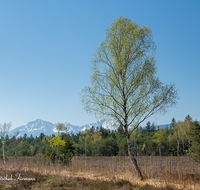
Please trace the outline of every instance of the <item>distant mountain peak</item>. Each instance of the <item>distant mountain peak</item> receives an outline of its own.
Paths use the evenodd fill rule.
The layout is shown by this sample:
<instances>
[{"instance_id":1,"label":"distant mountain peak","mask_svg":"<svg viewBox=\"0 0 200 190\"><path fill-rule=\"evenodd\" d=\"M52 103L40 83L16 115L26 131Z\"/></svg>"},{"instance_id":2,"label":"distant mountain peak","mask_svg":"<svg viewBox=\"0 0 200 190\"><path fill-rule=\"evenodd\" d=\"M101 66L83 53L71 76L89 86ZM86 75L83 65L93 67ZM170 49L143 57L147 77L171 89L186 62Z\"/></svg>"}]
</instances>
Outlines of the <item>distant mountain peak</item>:
<instances>
[{"instance_id":1,"label":"distant mountain peak","mask_svg":"<svg viewBox=\"0 0 200 190\"><path fill-rule=\"evenodd\" d=\"M36 120L28 122L26 125L23 125L14 129L9 132L9 136L14 136L19 130L19 135L17 136L21 136L23 137L25 133L29 136L32 135L33 137L38 136L41 134L39 133L43 133L46 135L50 136L53 134L57 134L57 129L56 131L57 122L56 124L40 119L36 119ZM100 119L96 121L96 122L80 126L73 125L67 122L63 123L66 125L68 134L69 133L78 133L80 130L80 132L86 129L90 129L92 126L101 128L99 127L103 126L101 127L112 130L115 128L112 125L112 124L111 120Z\"/></svg>"}]
</instances>

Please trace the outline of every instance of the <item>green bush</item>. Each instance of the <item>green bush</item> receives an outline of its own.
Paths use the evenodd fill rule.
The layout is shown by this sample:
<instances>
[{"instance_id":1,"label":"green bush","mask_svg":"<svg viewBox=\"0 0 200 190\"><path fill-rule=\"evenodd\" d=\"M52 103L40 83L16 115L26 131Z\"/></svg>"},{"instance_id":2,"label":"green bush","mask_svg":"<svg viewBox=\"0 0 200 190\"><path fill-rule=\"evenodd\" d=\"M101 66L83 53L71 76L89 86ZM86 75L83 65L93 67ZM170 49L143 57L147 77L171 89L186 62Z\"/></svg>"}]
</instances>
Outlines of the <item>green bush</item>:
<instances>
[{"instance_id":1,"label":"green bush","mask_svg":"<svg viewBox=\"0 0 200 190\"><path fill-rule=\"evenodd\" d=\"M63 153L58 155L59 163L64 164L62 165L67 165L71 164L72 158L73 160L73 155L71 151L69 149L67 154L65 154Z\"/></svg>"},{"instance_id":2,"label":"green bush","mask_svg":"<svg viewBox=\"0 0 200 190\"><path fill-rule=\"evenodd\" d=\"M4 155L0 154L0 159L3 160L3 156ZM8 161L8 158L5 154L5 160Z\"/></svg>"}]
</instances>

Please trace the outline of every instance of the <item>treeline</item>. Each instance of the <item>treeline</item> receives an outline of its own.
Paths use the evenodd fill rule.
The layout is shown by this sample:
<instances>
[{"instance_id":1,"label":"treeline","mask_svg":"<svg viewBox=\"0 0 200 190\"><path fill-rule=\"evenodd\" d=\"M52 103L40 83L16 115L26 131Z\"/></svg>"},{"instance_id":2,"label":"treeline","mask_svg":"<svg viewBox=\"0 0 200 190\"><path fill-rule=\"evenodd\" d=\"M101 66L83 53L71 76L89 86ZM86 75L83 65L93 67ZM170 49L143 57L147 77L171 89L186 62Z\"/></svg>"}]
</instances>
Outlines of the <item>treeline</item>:
<instances>
[{"instance_id":1,"label":"treeline","mask_svg":"<svg viewBox=\"0 0 200 190\"><path fill-rule=\"evenodd\" d=\"M71 134L59 133L57 136L53 135L50 137L46 136L42 132L39 137L27 137L26 133L23 137L16 138L14 135L12 138L5 136L4 141L5 156L33 156L37 154L41 154L49 156L63 155L68 154L82 156L80 155L93 156L115 156L119 155L121 156L128 155L128 147L124 131L122 127L117 128L115 131L111 131L102 127L97 128L91 127L91 129L75 134ZM200 126L197 121L193 122L191 117L188 115L183 122L177 121L173 118L170 125L163 128L156 128L153 123L148 122L144 128L140 127L131 134L131 138L133 143L133 151L136 156L169 156L192 155L199 157L200 155ZM0 145L0 152L3 153L3 144L1 140Z\"/></svg>"}]
</instances>

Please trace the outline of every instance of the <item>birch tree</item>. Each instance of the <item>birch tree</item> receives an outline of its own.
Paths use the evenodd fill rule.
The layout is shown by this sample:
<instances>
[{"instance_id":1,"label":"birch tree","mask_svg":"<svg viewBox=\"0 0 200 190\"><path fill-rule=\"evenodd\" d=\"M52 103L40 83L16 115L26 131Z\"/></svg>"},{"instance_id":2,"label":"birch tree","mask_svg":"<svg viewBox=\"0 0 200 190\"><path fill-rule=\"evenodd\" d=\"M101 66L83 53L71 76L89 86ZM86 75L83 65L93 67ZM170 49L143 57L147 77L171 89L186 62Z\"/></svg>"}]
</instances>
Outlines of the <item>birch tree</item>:
<instances>
[{"instance_id":1,"label":"birch tree","mask_svg":"<svg viewBox=\"0 0 200 190\"><path fill-rule=\"evenodd\" d=\"M179 153L180 147L180 143L182 135L181 126L181 122L179 121L173 126L175 127L172 127L173 134L173 138L176 139L177 143L177 156L181 155Z\"/></svg>"},{"instance_id":2,"label":"birch tree","mask_svg":"<svg viewBox=\"0 0 200 190\"><path fill-rule=\"evenodd\" d=\"M180 127L179 125L180 131L180 136L182 143L183 151L183 155L185 155L185 145L186 133L186 129L185 122L181 122L179 123Z\"/></svg>"},{"instance_id":3,"label":"birch tree","mask_svg":"<svg viewBox=\"0 0 200 190\"><path fill-rule=\"evenodd\" d=\"M89 130L85 129L86 130L82 131L80 137L79 135L79 140L80 142L84 142L85 144L85 156L87 156L87 147L86 149L87 145L87 140L91 139L91 135L92 135Z\"/></svg>"},{"instance_id":4,"label":"birch tree","mask_svg":"<svg viewBox=\"0 0 200 190\"><path fill-rule=\"evenodd\" d=\"M161 147L163 143L167 141L167 130L165 127L164 129L162 128L160 129L155 133L153 137L153 141L158 145L159 149L159 155L161 156L162 155L161 152Z\"/></svg>"},{"instance_id":5,"label":"birch tree","mask_svg":"<svg viewBox=\"0 0 200 190\"><path fill-rule=\"evenodd\" d=\"M91 86L84 87L81 94L81 99L85 110L90 114L94 114L100 118L105 117L115 119L118 123L124 127L125 132L128 144L128 152L133 164L135 170L139 178L144 178L133 154L133 146L130 137L131 133L138 128L141 123L154 114L159 113L165 113L168 107L174 106L176 104L177 94L174 84L164 85L156 76L155 58L154 54L156 47L152 37L152 33L150 28L146 26L140 26L129 18L122 16L120 16L105 31L105 38L93 54L92 65ZM129 130L130 125L134 125L133 129Z\"/></svg>"},{"instance_id":6,"label":"birch tree","mask_svg":"<svg viewBox=\"0 0 200 190\"><path fill-rule=\"evenodd\" d=\"M4 125L2 126L0 125L1 136L3 147L3 156L4 164L6 164L5 155L5 148L4 150L5 146L5 138L8 133L11 126L11 123L4 123Z\"/></svg>"},{"instance_id":7,"label":"birch tree","mask_svg":"<svg viewBox=\"0 0 200 190\"><path fill-rule=\"evenodd\" d=\"M63 123L58 123L56 128L58 133L57 136L58 137L60 137L61 133L66 133L67 129L66 125ZM57 155L59 150L59 145L56 145L57 149Z\"/></svg>"},{"instance_id":8,"label":"birch tree","mask_svg":"<svg viewBox=\"0 0 200 190\"><path fill-rule=\"evenodd\" d=\"M97 146L98 140L99 142L102 138L102 132L101 132L99 130L95 131L92 135L93 142L95 145L95 155L97 158Z\"/></svg>"}]
</instances>

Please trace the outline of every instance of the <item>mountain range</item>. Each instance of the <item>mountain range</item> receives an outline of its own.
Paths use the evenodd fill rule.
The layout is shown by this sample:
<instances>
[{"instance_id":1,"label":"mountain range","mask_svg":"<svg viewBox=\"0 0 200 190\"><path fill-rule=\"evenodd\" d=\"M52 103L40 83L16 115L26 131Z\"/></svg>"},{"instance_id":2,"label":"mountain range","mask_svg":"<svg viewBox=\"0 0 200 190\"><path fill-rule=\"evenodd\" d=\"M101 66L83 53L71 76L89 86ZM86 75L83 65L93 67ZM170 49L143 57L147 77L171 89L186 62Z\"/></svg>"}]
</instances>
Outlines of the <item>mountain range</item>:
<instances>
[{"instance_id":1,"label":"mountain range","mask_svg":"<svg viewBox=\"0 0 200 190\"><path fill-rule=\"evenodd\" d=\"M23 137L25 133L26 133L29 138L32 133L32 137L39 136L41 132L42 133L49 136L53 134L57 135L57 129L56 131L57 122L56 124L46 121L40 119L36 119L36 120L29 122L25 125L23 125L12 130L8 133L9 137L12 137L17 134L18 130L19 132L18 137L21 136ZM113 130L118 129L116 128L120 125L111 119L106 120L104 119L100 120L97 120L96 122L80 126L73 125L69 123L65 122L64 124L65 124L67 128L67 132L70 134L73 133L75 134L86 129L90 129L93 125L96 129L96 127L101 127L101 126L106 129ZM163 125L159 125L159 127L162 128L166 127L166 125L170 126L170 124L167 124ZM156 129L158 126L158 125L155 125Z\"/></svg>"},{"instance_id":2,"label":"mountain range","mask_svg":"<svg viewBox=\"0 0 200 190\"><path fill-rule=\"evenodd\" d=\"M19 132L18 136L24 136L25 132L28 137L32 134L33 137L38 136L41 134L39 133L44 133L44 134L49 136L53 134L57 134L57 129L56 131L57 122L56 124L46 121L40 119L36 119L36 120L29 122L25 125L23 125L14 129L9 132L9 136L11 137L17 134L18 130ZM67 132L70 134L73 133L75 134L86 129L90 129L93 125L96 129L96 127L101 127L101 126L106 129L113 130L115 130L119 125L111 119L107 120L97 120L96 122L80 126L73 125L69 123L65 122L64 124L65 124L67 128Z\"/></svg>"}]
</instances>

